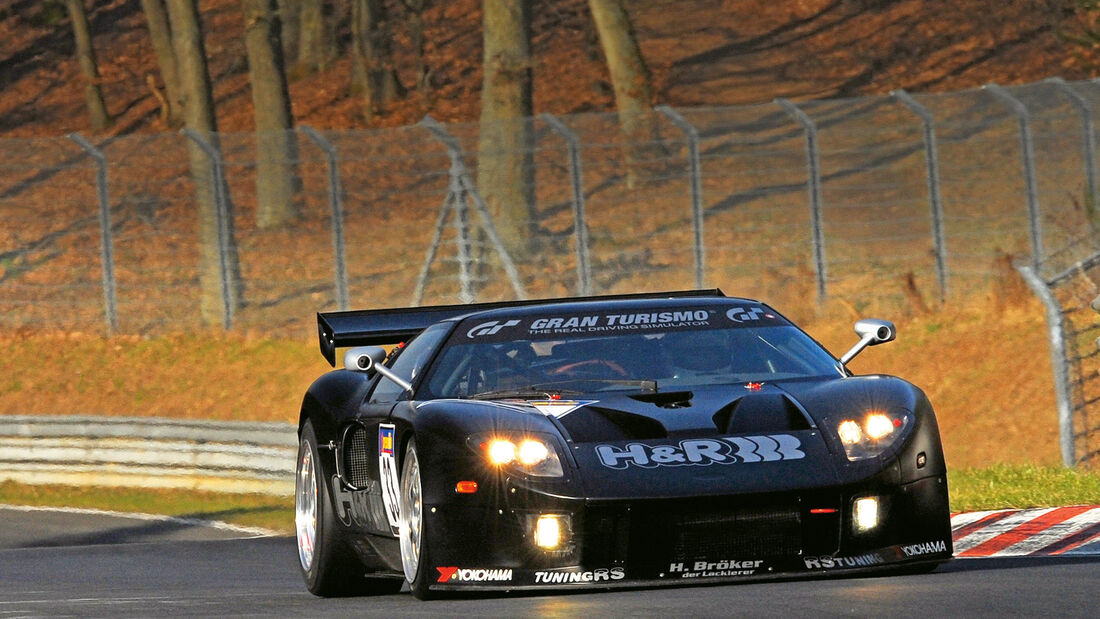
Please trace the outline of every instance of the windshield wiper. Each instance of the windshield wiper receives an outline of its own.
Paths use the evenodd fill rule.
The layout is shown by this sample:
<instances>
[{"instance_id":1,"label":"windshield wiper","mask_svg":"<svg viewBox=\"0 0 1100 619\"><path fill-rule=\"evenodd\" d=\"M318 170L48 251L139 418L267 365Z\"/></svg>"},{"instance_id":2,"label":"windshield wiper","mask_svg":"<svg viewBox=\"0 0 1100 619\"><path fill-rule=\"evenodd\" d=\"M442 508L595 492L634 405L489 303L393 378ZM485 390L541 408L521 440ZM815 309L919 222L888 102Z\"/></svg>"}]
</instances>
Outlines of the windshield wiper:
<instances>
[{"instance_id":1,"label":"windshield wiper","mask_svg":"<svg viewBox=\"0 0 1100 619\"><path fill-rule=\"evenodd\" d=\"M540 398L551 399L552 396L571 395L578 395L583 392L573 390L554 388L543 388L535 386L514 388L486 391L467 396L468 399L486 400L491 399L518 398Z\"/></svg>"}]
</instances>

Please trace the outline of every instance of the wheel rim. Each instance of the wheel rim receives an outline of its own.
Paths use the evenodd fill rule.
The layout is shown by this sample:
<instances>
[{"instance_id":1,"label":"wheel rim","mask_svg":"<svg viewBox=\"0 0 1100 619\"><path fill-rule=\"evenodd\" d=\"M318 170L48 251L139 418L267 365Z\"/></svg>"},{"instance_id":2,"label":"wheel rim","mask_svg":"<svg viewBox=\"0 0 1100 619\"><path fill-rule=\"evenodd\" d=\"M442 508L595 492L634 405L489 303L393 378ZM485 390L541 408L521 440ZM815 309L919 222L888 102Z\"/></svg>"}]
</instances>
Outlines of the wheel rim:
<instances>
[{"instance_id":1,"label":"wheel rim","mask_svg":"<svg viewBox=\"0 0 1100 619\"><path fill-rule=\"evenodd\" d=\"M415 449L410 448L406 456L405 469L401 485L401 499L400 548L405 578L409 583L413 582L417 574L421 554L422 536L422 513L421 484L418 461Z\"/></svg>"},{"instance_id":2,"label":"wheel rim","mask_svg":"<svg viewBox=\"0 0 1100 619\"><path fill-rule=\"evenodd\" d=\"M298 463L298 470L296 478L296 484L295 519L298 549L301 565L304 570L309 571L313 563L317 526L317 478L311 451L308 443L304 443Z\"/></svg>"}]
</instances>

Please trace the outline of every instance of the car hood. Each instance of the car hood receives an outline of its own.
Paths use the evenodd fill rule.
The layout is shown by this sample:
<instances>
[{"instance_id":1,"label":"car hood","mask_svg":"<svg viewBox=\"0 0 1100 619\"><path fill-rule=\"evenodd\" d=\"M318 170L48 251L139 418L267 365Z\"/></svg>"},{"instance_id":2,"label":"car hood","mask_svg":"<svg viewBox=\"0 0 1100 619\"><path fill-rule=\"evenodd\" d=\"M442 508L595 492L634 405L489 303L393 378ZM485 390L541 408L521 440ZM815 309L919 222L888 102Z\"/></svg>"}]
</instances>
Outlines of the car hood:
<instances>
[{"instance_id":1,"label":"car hood","mask_svg":"<svg viewBox=\"0 0 1100 619\"><path fill-rule=\"evenodd\" d=\"M816 423L794 390L779 384L709 386L687 390L654 393L602 394L571 400L528 401L524 404L555 418L571 449L586 496L593 499L691 496L771 492L791 488L829 487L838 483L837 461ZM819 393L809 399L821 399Z\"/></svg>"}]
</instances>

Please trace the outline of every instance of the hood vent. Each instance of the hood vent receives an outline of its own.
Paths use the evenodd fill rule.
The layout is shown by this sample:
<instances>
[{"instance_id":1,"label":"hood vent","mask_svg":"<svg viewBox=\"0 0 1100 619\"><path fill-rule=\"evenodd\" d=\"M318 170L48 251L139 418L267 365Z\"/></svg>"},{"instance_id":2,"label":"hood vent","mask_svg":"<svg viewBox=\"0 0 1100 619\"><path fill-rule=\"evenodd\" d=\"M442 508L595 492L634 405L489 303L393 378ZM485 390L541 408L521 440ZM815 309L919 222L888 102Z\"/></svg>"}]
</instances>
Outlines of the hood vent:
<instances>
[{"instance_id":1,"label":"hood vent","mask_svg":"<svg viewBox=\"0 0 1100 619\"><path fill-rule=\"evenodd\" d=\"M664 426L659 422L649 417L632 413L601 407L589 405L578 411L561 417L561 422L575 442L587 442L666 438L668 434Z\"/></svg>"},{"instance_id":2,"label":"hood vent","mask_svg":"<svg viewBox=\"0 0 1100 619\"><path fill-rule=\"evenodd\" d=\"M716 428L723 434L743 434L794 431L811 429L811 425L799 407L784 394L745 395L719 410L712 418Z\"/></svg>"},{"instance_id":3,"label":"hood vent","mask_svg":"<svg viewBox=\"0 0 1100 619\"><path fill-rule=\"evenodd\" d=\"M676 392L646 393L630 395L631 399L641 402L653 404L659 407L668 409L685 408L690 407L693 394L691 391L678 391Z\"/></svg>"}]
</instances>

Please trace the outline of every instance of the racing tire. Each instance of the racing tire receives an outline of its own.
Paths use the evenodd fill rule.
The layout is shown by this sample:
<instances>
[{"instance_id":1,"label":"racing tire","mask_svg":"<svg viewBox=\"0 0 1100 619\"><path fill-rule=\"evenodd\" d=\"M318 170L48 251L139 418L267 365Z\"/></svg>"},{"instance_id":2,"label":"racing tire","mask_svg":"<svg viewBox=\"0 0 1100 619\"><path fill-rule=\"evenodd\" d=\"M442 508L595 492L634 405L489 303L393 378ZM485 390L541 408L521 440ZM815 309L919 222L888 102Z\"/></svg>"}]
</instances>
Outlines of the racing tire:
<instances>
[{"instance_id":1,"label":"racing tire","mask_svg":"<svg viewBox=\"0 0 1100 619\"><path fill-rule=\"evenodd\" d=\"M403 571L411 592L417 598L423 600L439 597L438 593L430 591L429 587L434 577L428 551L429 531L423 511L421 473L415 439L409 438L402 466L399 489L400 495L400 526L399 539Z\"/></svg>"},{"instance_id":2,"label":"racing tire","mask_svg":"<svg viewBox=\"0 0 1100 619\"><path fill-rule=\"evenodd\" d=\"M311 420L307 420L302 428L297 458L295 489L295 527L300 570L308 590L317 596L334 597L396 593L403 582L396 578L373 578L364 576L365 568L346 542L334 514L330 489L324 479L317 439Z\"/></svg>"}]
</instances>

